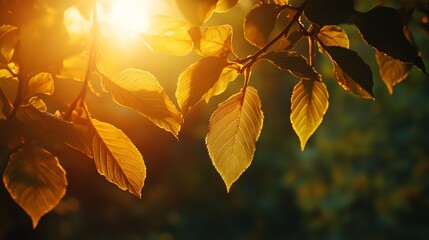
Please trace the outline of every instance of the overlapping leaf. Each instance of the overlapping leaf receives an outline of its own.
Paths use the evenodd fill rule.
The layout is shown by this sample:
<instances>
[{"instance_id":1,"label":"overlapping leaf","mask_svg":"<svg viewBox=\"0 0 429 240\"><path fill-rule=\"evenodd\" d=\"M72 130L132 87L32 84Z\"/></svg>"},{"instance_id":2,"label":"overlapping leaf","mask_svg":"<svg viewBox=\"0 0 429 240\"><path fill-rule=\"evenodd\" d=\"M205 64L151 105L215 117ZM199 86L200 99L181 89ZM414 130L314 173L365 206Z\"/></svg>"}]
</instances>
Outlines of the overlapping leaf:
<instances>
[{"instance_id":1,"label":"overlapping leaf","mask_svg":"<svg viewBox=\"0 0 429 240\"><path fill-rule=\"evenodd\" d=\"M393 94L393 87L397 84L403 81L408 75L411 69L411 64L406 64L383 53L376 51L376 57L377 63L379 67L379 71L381 78L385 84L388 90L391 95Z\"/></svg>"},{"instance_id":2,"label":"overlapping leaf","mask_svg":"<svg viewBox=\"0 0 429 240\"><path fill-rule=\"evenodd\" d=\"M52 95L54 91L54 81L51 75L52 74L42 72L33 77L29 80L29 83L25 98L32 96L36 94L39 94Z\"/></svg>"},{"instance_id":3,"label":"overlapping leaf","mask_svg":"<svg viewBox=\"0 0 429 240\"><path fill-rule=\"evenodd\" d=\"M342 23L347 23L350 19L354 11L354 0L326 0L322 1L318 0L308 0L305 7L304 12L305 16L311 21L321 26L328 25L338 25Z\"/></svg>"},{"instance_id":4,"label":"overlapping leaf","mask_svg":"<svg viewBox=\"0 0 429 240\"><path fill-rule=\"evenodd\" d=\"M301 80L294 88L291 100L291 113L290 117L293 129L297 134L301 143L301 149L304 150L307 141L316 130L321 123L328 108L328 92L324 83L310 80Z\"/></svg>"},{"instance_id":5,"label":"overlapping leaf","mask_svg":"<svg viewBox=\"0 0 429 240\"><path fill-rule=\"evenodd\" d=\"M317 35L318 39L326 46L336 46L345 48L349 48L349 40L347 35L345 31L339 27L334 25L327 25L323 27L322 27Z\"/></svg>"},{"instance_id":6,"label":"overlapping leaf","mask_svg":"<svg viewBox=\"0 0 429 240\"><path fill-rule=\"evenodd\" d=\"M46 150L36 146L27 146L12 154L3 175L3 181L12 198L25 210L32 220L34 229L36 227L41 217L53 209L59 202L66 192L67 181L65 171L60 165L56 157Z\"/></svg>"},{"instance_id":7,"label":"overlapping leaf","mask_svg":"<svg viewBox=\"0 0 429 240\"><path fill-rule=\"evenodd\" d=\"M203 99L207 102L209 102L210 98L224 92L231 81L235 80L238 75L237 66L229 63L225 57L207 57L191 65L182 72L179 77L176 93L176 97L183 114L187 114L191 108Z\"/></svg>"},{"instance_id":8,"label":"overlapping leaf","mask_svg":"<svg viewBox=\"0 0 429 240\"><path fill-rule=\"evenodd\" d=\"M227 11L236 5L238 5L237 4L239 0L218 0L217 4L216 5L215 12L225 12Z\"/></svg>"},{"instance_id":9,"label":"overlapping leaf","mask_svg":"<svg viewBox=\"0 0 429 240\"><path fill-rule=\"evenodd\" d=\"M233 31L231 25L222 25L220 26L208 27L201 33L200 47L199 52L204 56L218 56L231 51L232 49L232 33Z\"/></svg>"},{"instance_id":10,"label":"overlapping leaf","mask_svg":"<svg viewBox=\"0 0 429 240\"><path fill-rule=\"evenodd\" d=\"M313 67L309 65L306 59L300 54L296 52L292 51L281 51L277 52L271 52L262 57L268 60L280 69L282 70L291 72L294 75L300 78L309 79L320 79L320 76Z\"/></svg>"},{"instance_id":11,"label":"overlapping leaf","mask_svg":"<svg viewBox=\"0 0 429 240\"><path fill-rule=\"evenodd\" d=\"M209 131L206 137L206 143L211 160L216 169L220 174L226 185L228 193L231 186L250 165L252 161L255 149L256 141L258 140L263 124L263 113L261 109L261 103L256 89L249 87L246 90L232 96L227 100L219 105L211 117L209 127Z\"/></svg>"},{"instance_id":12,"label":"overlapping leaf","mask_svg":"<svg viewBox=\"0 0 429 240\"><path fill-rule=\"evenodd\" d=\"M247 41L252 44L258 47L262 48L267 42L269 37L275 26L276 21L279 15L284 8L282 6L275 4L257 4L249 13L246 17L244 21L244 34Z\"/></svg>"},{"instance_id":13,"label":"overlapping leaf","mask_svg":"<svg viewBox=\"0 0 429 240\"><path fill-rule=\"evenodd\" d=\"M112 79L104 78L103 81L103 87L112 94L114 101L121 105L136 111L150 120L158 126L170 132L177 137L179 131L181 127L182 118L180 113L165 93L162 87L154 76L149 72L137 69L126 69Z\"/></svg>"},{"instance_id":14,"label":"overlapping leaf","mask_svg":"<svg viewBox=\"0 0 429 240\"><path fill-rule=\"evenodd\" d=\"M158 15L150 18L149 20L150 24L150 29L146 32L148 33L143 35L143 38L153 52L166 53L174 55L185 55L189 53L192 49L193 45L193 41L188 33L190 26L186 21L169 17L167 16Z\"/></svg>"},{"instance_id":15,"label":"overlapping leaf","mask_svg":"<svg viewBox=\"0 0 429 240\"><path fill-rule=\"evenodd\" d=\"M186 19L194 26L199 26L201 25L209 19L216 8L216 7L218 0L176 0L176 2L180 10Z\"/></svg>"},{"instance_id":16,"label":"overlapping leaf","mask_svg":"<svg viewBox=\"0 0 429 240\"><path fill-rule=\"evenodd\" d=\"M142 156L138 150L128 137L119 129L110 124L99 121L95 119L91 119L91 122L94 128L95 133L92 143L92 147L95 165L98 171L101 175L105 176L107 180L113 183L123 190L127 190L131 193L140 198L141 198L141 192L146 176L146 167Z\"/></svg>"}]
</instances>

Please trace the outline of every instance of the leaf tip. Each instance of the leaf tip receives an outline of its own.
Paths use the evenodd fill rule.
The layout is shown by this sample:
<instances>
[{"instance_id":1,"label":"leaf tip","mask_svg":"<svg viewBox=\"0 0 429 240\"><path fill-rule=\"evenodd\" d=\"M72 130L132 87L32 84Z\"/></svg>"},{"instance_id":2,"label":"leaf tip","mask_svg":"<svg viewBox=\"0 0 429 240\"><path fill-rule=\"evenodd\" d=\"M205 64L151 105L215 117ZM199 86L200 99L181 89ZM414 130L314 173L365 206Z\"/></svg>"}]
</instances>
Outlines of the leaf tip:
<instances>
[{"instance_id":1,"label":"leaf tip","mask_svg":"<svg viewBox=\"0 0 429 240\"><path fill-rule=\"evenodd\" d=\"M40 218L41 217L36 216L38 217L34 216L35 217L31 216L30 216L32 220L33 230L35 230L39 222Z\"/></svg>"}]
</instances>

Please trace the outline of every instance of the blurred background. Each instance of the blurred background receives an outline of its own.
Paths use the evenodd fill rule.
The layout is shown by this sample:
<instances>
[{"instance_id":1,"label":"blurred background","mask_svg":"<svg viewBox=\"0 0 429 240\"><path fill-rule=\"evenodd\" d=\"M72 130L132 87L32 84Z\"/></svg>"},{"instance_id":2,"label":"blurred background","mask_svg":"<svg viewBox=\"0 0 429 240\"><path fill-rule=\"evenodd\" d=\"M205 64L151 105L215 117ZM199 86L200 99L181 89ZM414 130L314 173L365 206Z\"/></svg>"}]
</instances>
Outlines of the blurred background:
<instances>
[{"instance_id":1,"label":"blurred background","mask_svg":"<svg viewBox=\"0 0 429 240\"><path fill-rule=\"evenodd\" d=\"M335 81L331 64L325 56L317 55L317 67L327 85L330 96L330 106L322 124L309 141L304 152L300 150L299 141L290 124L290 98L293 86L299 81L287 73L279 71L267 63L257 63L250 82L259 92L265 117L264 124L252 165L232 187L230 193L226 193L225 185L212 165L204 144L209 118L218 105L242 87L242 76L230 85L226 93L216 97L209 104L199 103L186 118L178 141L170 134L160 129L144 118L114 104L108 95L88 97L89 107L95 118L112 123L126 133L143 154L147 168L147 177L140 200L111 184L98 174L92 160L69 148L53 149L66 171L69 184L66 195L57 207L41 219L37 229L33 230L30 218L10 197L4 186L0 183L0 239L157 239L162 240L187 239L428 239L429 233L429 112L429 82L427 77L414 67L409 77L395 88L391 97L379 77L373 49L364 44L354 26L342 26L349 34L352 49L357 50L374 71L376 101L364 100L345 92ZM173 101L177 78L181 71L200 58L196 54L180 57L152 53L141 43L113 44L113 39L105 54L109 73L114 74L125 68L135 67L150 71L157 77ZM225 14L216 14L206 25L229 23L235 28L233 44L237 53L242 57L257 50L243 40L242 21L252 5L253 1L241 0L240 4ZM73 98L79 90L80 83L72 81L57 82L55 95L48 100L50 111L63 107L62 103ZM429 58L428 34L414 23L413 32L427 67ZM355 2L358 9L366 10L381 3L399 7L395 1L362 1ZM3 172L8 158L6 149L1 149L0 168Z\"/></svg>"}]
</instances>

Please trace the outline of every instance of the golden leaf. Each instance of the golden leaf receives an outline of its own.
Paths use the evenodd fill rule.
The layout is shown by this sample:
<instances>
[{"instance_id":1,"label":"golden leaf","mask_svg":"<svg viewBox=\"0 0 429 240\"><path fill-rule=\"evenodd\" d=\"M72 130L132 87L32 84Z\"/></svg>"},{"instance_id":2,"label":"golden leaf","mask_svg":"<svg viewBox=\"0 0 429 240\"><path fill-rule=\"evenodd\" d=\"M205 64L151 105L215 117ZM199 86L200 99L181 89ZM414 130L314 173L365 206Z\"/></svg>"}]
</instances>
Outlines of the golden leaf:
<instances>
[{"instance_id":1,"label":"golden leaf","mask_svg":"<svg viewBox=\"0 0 429 240\"><path fill-rule=\"evenodd\" d=\"M408 75L411 69L412 65L410 64L404 63L399 60L393 58L381 52L376 51L376 57L377 63L379 67L379 71L381 78L385 84L391 96L393 93L393 87L404 80Z\"/></svg>"},{"instance_id":2,"label":"golden leaf","mask_svg":"<svg viewBox=\"0 0 429 240\"><path fill-rule=\"evenodd\" d=\"M230 9L236 5L238 5L237 4L239 0L219 0L216 5L215 12L219 12L220 13L228 11Z\"/></svg>"},{"instance_id":3,"label":"golden leaf","mask_svg":"<svg viewBox=\"0 0 429 240\"><path fill-rule=\"evenodd\" d=\"M47 107L44 101L41 99L35 96L31 98L30 98L28 102L31 105L36 109L40 111L45 112L47 111Z\"/></svg>"},{"instance_id":4,"label":"golden leaf","mask_svg":"<svg viewBox=\"0 0 429 240\"><path fill-rule=\"evenodd\" d=\"M258 140L263 124L263 113L261 109L261 103L256 89L249 87L246 90L232 96L227 100L219 105L211 117L209 125L209 131L206 137L206 143L210 157L215 168L220 174L226 185L228 193L231 186L250 165L252 161L255 149L256 141Z\"/></svg>"},{"instance_id":5,"label":"golden leaf","mask_svg":"<svg viewBox=\"0 0 429 240\"><path fill-rule=\"evenodd\" d=\"M3 92L6 96L8 100L12 103L15 101L16 96L18 88L18 80L16 77L10 76L6 77L6 73L4 77L2 75L0 78L0 87ZM0 73L1 73L3 69L0 71ZM7 73L7 70L3 70L6 71Z\"/></svg>"},{"instance_id":6,"label":"golden leaf","mask_svg":"<svg viewBox=\"0 0 429 240\"><path fill-rule=\"evenodd\" d=\"M18 28L8 25L2 25L4 26L0 26L0 61L1 63L6 64L10 63L14 54L14 49L16 44L18 40L19 33Z\"/></svg>"},{"instance_id":7,"label":"golden leaf","mask_svg":"<svg viewBox=\"0 0 429 240\"><path fill-rule=\"evenodd\" d=\"M225 57L212 57L214 56L204 58L185 69L179 76L178 85L176 92L176 97L183 114L187 114L191 108L203 99L207 102L209 102L210 98L224 92L231 81L235 80L238 75L237 66L229 63Z\"/></svg>"},{"instance_id":8,"label":"golden leaf","mask_svg":"<svg viewBox=\"0 0 429 240\"><path fill-rule=\"evenodd\" d=\"M349 40L347 35L345 31L339 27L335 25L326 25L322 27L317 35L317 36L320 40L325 46L336 46L345 48L349 48Z\"/></svg>"},{"instance_id":9,"label":"golden leaf","mask_svg":"<svg viewBox=\"0 0 429 240\"><path fill-rule=\"evenodd\" d=\"M210 18L216 7L218 0L176 0L177 5L180 10L186 19L194 26L200 26Z\"/></svg>"},{"instance_id":10,"label":"golden leaf","mask_svg":"<svg viewBox=\"0 0 429 240\"><path fill-rule=\"evenodd\" d=\"M114 101L121 105L136 111L150 120L159 127L170 132L177 137L181 127L182 121L182 117L180 113L165 93L158 81L151 73L137 69L126 69L112 79L103 78L103 88L111 93Z\"/></svg>"},{"instance_id":11,"label":"golden leaf","mask_svg":"<svg viewBox=\"0 0 429 240\"><path fill-rule=\"evenodd\" d=\"M27 146L12 154L3 175L3 181L12 198L23 208L32 219L34 229L36 227L41 217L53 209L59 202L66 192L67 181L65 171L60 165L57 158L48 151L36 146Z\"/></svg>"},{"instance_id":12,"label":"golden leaf","mask_svg":"<svg viewBox=\"0 0 429 240\"><path fill-rule=\"evenodd\" d=\"M207 27L202 33L200 44L200 51L201 55L206 56L218 56L226 52L230 52L232 49L232 27L229 25L220 25L222 26Z\"/></svg>"},{"instance_id":13,"label":"golden leaf","mask_svg":"<svg viewBox=\"0 0 429 240\"><path fill-rule=\"evenodd\" d=\"M329 105L328 98L328 92L324 83L322 82L310 80L301 80L294 88L291 100L291 113L290 118L292 125L300 140L301 144L301 148L303 151L308 140L321 123Z\"/></svg>"},{"instance_id":14,"label":"golden leaf","mask_svg":"<svg viewBox=\"0 0 429 240\"><path fill-rule=\"evenodd\" d=\"M30 97L36 94L41 94L52 95L54 91L54 81L51 75L52 74L42 72L33 77L29 80L29 84L27 89L26 98Z\"/></svg>"},{"instance_id":15,"label":"golden leaf","mask_svg":"<svg viewBox=\"0 0 429 240\"><path fill-rule=\"evenodd\" d=\"M62 77L70 78L77 81L84 81L85 79L86 74L89 60L89 54L86 50L83 53L67 58L63 60L63 65L60 73L58 74Z\"/></svg>"},{"instance_id":16,"label":"golden leaf","mask_svg":"<svg viewBox=\"0 0 429 240\"><path fill-rule=\"evenodd\" d=\"M146 167L142 156L138 150L128 137L119 129L110 124L99 121L95 119L91 119L91 122L94 128L95 134L92 143L94 161L97 169L100 174L106 177L107 180L113 183L123 190L127 190L131 193L140 198L141 198L141 192L146 176Z\"/></svg>"}]
</instances>

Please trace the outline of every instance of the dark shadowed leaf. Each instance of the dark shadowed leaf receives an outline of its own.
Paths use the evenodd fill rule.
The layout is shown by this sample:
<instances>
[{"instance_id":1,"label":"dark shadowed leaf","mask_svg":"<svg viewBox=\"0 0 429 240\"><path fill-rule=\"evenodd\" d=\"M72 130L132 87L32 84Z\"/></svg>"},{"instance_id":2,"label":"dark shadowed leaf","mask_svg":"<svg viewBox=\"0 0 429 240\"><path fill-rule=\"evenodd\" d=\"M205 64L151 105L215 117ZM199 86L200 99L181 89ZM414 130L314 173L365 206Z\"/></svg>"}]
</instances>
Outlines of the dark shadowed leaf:
<instances>
[{"instance_id":1,"label":"dark shadowed leaf","mask_svg":"<svg viewBox=\"0 0 429 240\"><path fill-rule=\"evenodd\" d=\"M139 198L141 198L141 192L146 176L146 167L142 156L138 150L128 137L119 129L110 124L99 121L95 119L91 119L91 122L94 128L95 133L92 143L92 147L96 168L101 175L105 176L107 180L113 183L123 190L127 190Z\"/></svg>"},{"instance_id":2,"label":"dark shadowed leaf","mask_svg":"<svg viewBox=\"0 0 429 240\"><path fill-rule=\"evenodd\" d=\"M372 72L370 68L356 52L346 48L334 46L325 46L324 48L328 53L334 63L334 69L337 80L342 87L346 90L365 98L373 99L373 83Z\"/></svg>"},{"instance_id":3,"label":"dark shadowed leaf","mask_svg":"<svg viewBox=\"0 0 429 240\"><path fill-rule=\"evenodd\" d=\"M323 0L325 1L317 0L308 0L305 7L304 12L305 16L311 21L321 26L328 25L338 25L342 23L347 23L350 19L350 18L354 11L354 0Z\"/></svg>"},{"instance_id":4,"label":"dark shadowed leaf","mask_svg":"<svg viewBox=\"0 0 429 240\"><path fill-rule=\"evenodd\" d=\"M320 79L320 76L313 67L309 65L306 59L300 54L296 52L292 51L282 51L280 52L272 52L267 54L263 58L268 60L280 69L282 70L291 72L294 75L300 78L309 79Z\"/></svg>"},{"instance_id":5,"label":"dark shadowed leaf","mask_svg":"<svg viewBox=\"0 0 429 240\"><path fill-rule=\"evenodd\" d=\"M36 146L27 146L12 154L3 175L3 181L13 200L24 209L31 218L33 223L33 228L36 228L40 218L53 209L65 194L67 185L66 173L59 163L56 157L46 150Z\"/></svg>"},{"instance_id":6,"label":"dark shadowed leaf","mask_svg":"<svg viewBox=\"0 0 429 240\"><path fill-rule=\"evenodd\" d=\"M275 26L276 21L279 15L284 8L282 6L274 4L258 4L252 9L246 17L244 21L244 34L247 41L252 44L258 47L262 48L266 44L269 37Z\"/></svg>"},{"instance_id":7,"label":"dark shadowed leaf","mask_svg":"<svg viewBox=\"0 0 429 240\"><path fill-rule=\"evenodd\" d=\"M206 143L211 160L216 169L220 174L225 183L228 193L231 186L250 165L252 161L255 150L256 141L258 140L263 124L263 113L261 109L261 103L256 88L248 87L246 91L242 91L232 96L227 100L220 104L210 118L209 131L206 137Z\"/></svg>"},{"instance_id":8,"label":"dark shadowed leaf","mask_svg":"<svg viewBox=\"0 0 429 240\"><path fill-rule=\"evenodd\" d=\"M403 81L408 75L411 69L412 65L404 63L385 54L377 51L376 56L377 63L379 67L379 71L380 75L388 90L391 95L393 94L393 87L397 84Z\"/></svg>"},{"instance_id":9,"label":"dark shadowed leaf","mask_svg":"<svg viewBox=\"0 0 429 240\"><path fill-rule=\"evenodd\" d=\"M412 63L424 72L426 72L424 64L421 58L418 54L418 50L408 41L404 34L404 23L398 11L392 8L384 7L375 7L375 8L365 13L356 13L353 18L353 21L359 29L366 42L378 50L394 58L407 63Z\"/></svg>"},{"instance_id":10,"label":"dark shadowed leaf","mask_svg":"<svg viewBox=\"0 0 429 240\"><path fill-rule=\"evenodd\" d=\"M176 0L176 2L180 10L186 19L194 26L200 26L210 18L216 7L218 0Z\"/></svg>"},{"instance_id":11,"label":"dark shadowed leaf","mask_svg":"<svg viewBox=\"0 0 429 240\"><path fill-rule=\"evenodd\" d=\"M228 62L225 57L207 57L191 65L182 72L179 77L176 93L176 97L183 114L187 114L191 108L203 99L207 102L209 102L210 98L224 92L231 81L235 80L238 74L237 66Z\"/></svg>"}]
</instances>

